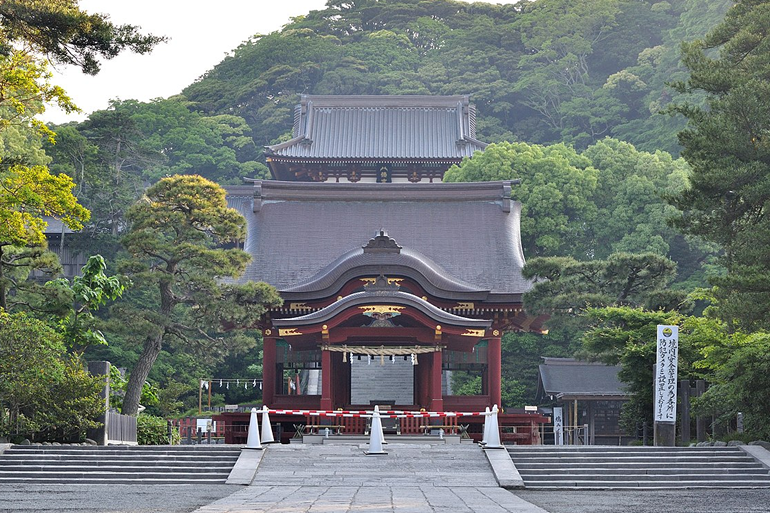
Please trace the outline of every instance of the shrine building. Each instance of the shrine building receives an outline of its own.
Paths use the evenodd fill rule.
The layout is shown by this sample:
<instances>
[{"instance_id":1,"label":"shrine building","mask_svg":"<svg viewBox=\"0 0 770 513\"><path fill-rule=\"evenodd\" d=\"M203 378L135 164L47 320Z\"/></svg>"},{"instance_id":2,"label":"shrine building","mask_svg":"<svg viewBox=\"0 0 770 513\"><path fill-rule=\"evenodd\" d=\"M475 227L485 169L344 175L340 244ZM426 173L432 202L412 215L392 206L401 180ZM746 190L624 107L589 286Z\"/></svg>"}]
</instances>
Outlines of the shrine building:
<instances>
[{"instance_id":1,"label":"shrine building","mask_svg":"<svg viewBox=\"0 0 770 513\"><path fill-rule=\"evenodd\" d=\"M475 111L466 96L437 97L421 96L303 96L296 110L293 139L267 149L274 180L258 180L247 186L228 187L228 202L245 216L248 228L244 248L253 257L241 281L263 281L277 288L285 303L263 317L263 402L273 409L366 409L376 404L399 410L476 411L501 403L501 339L509 331L543 332L544 317L530 317L522 309L522 297L533 285L520 274L525 262L520 239L521 205L511 199L512 182L440 183L446 168L486 146L475 139ZM463 371L482 384L479 395L456 395L452 389L452 372Z\"/></svg>"}]
</instances>

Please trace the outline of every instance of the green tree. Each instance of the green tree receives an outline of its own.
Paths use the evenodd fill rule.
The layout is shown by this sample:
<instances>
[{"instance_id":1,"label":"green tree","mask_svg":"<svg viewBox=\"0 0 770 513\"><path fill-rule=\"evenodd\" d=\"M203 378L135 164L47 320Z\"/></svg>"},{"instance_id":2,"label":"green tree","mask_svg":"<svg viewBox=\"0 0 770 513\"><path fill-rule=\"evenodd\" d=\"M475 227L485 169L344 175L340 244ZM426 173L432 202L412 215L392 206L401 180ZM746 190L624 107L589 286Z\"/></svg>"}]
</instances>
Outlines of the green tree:
<instances>
[{"instance_id":1,"label":"green tree","mask_svg":"<svg viewBox=\"0 0 770 513\"><path fill-rule=\"evenodd\" d=\"M569 254L582 258L590 253L586 228L593 222L596 211L591 199L598 184L598 174L588 158L581 156L572 148L562 144L546 146L504 142L490 145L483 151L463 161L461 165L451 167L445 174L445 182L521 179L521 184L514 187L512 197L522 202L521 230L524 253L529 256L558 255Z\"/></svg>"},{"instance_id":2,"label":"green tree","mask_svg":"<svg viewBox=\"0 0 770 513\"><path fill-rule=\"evenodd\" d=\"M689 78L677 86L681 92L705 92L707 105L679 104L672 109L688 118L688 127L678 135L685 157L692 169L688 187L671 200L681 212L675 225L688 233L719 244L724 250L722 262L727 270L726 276L713 280L719 285L720 315L734 327L748 330L770 327L766 313L770 305L770 258L764 249L770 241L770 225L766 213L770 192L767 179L770 168L770 61L767 38L762 36L770 29L770 2L755 0L739 1L729 10L723 23L701 40L683 45L683 61L690 72Z\"/></svg>"},{"instance_id":3,"label":"green tree","mask_svg":"<svg viewBox=\"0 0 770 513\"><path fill-rule=\"evenodd\" d=\"M85 73L94 75L99 71L99 59L112 59L126 49L142 54L146 53L165 38L140 34L137 27L129 25L115 25L109 22L109 16L102 14L88 14L80 9L77 0L4 0L0 5L0 129L14 122L35 128L52 139L54 134L34 116L45 111L45 104L54 103L67 112L71 112L77 108L62 88L50 83L49 63L67 64L77 66Z\"/></svg>"},{"instance_id":4,"label":"green tree","mask_svg":"<svg viewBox=\"0 0 770 513\"><path fill-rule=\"evenodd\" d=\"M44 229L47 224L42 216L52 216L58 218L71 229L79 229L90 216L90 212L79 204L71 191L74 185L70 177L62 174L55 176L50 174L47 168L40 166L27 167L23 166L15 166L0 174L0 309L8 309L7 299L9 291L20 283L18 278L25 279L29 269L43 266L53 267L50 257L41 262L45 245ZM37 246L35 251L25 251L26 246Z\"/></svg>"},{"instance_id":5,"label":"green tree","mask_svg":"<svg viewBox=\"0 0 770 513\"><path fill-rule=\"evenodd\" d=\"M676 275L676 263L653 253L641 254L615 253L605 260L578 261L568 257L546 257L530 260L523 269L523 276L536 281L534 288L524 296L526 309L532 313L545 313L575 317L591 307L610 306L624 306L675 309L684 299L682 294L667 290L668 285Z\"/></svg>"},{"instance_id":6,"label":"green tree","mask_svg":"<svg viewBox=\"0 0 770 513\"><path fill-rule=\"evenodd\" d=\"M105 409L98 395L103 385L98 377L91 377L83 369L80 362L67 358L61 335L38 320L21 313L12 315L0 311L0 431L4 434L15 434L41 440L76 441L85 434L85 429L97 426L95 420Z\"/></svg>"},{"instance_id":7,"label":"green tree","mask_svg":"<svg viewBox=\"0 0 770 513\"><path fill-rule=\"evenodd\" d=\"M48 297L57 297L53 301L49 299L51 310L61 316L57 323L69 350L81 355L88 346L96 344L107 344L105 337L96 327L97 321L93 313L106 303L122 296L126 286L117 276L109 276L105 274L106 264L102 255L95 255L90 257L82 269L82 275L73 277L72 283L63 278L45 283L44 289L50 293Z\"/></svg>"},{"instance_id":8,"label":"green tree","mask_svg":"<svg viewBox=\"0 0 770 513\"><path fill-rule=\"evenodd\" d=\"M739 412L744 414L744 426L747 435L755 439L770 439L770 382L770 334L763 332L748 334L739 332L729 333L722 325L719 340L704 351L704 359L702 365L707 365L715 371L709 375L710 386L705 395L698 399L696 409L701 413L714 416L719 427L730 426Z\"/></svg>"},{"instance_id":9,"label":"green tree","mask_svg":"<svg viewBox=\"0 0 770 513\"><path fill-rule=\"evenodd\" d=\"M223 328L253 325L269 306L280 303L280 298L273 288L261 283L239 286L222 284L220 279L238 277L251 257L240 249L223 249L221 245L242 240L245 233L245 220L238 212L227 207L224 190L212 182L197 176L175 176L163 179L146 191L145 197L133 206L127 215L132 227L122 241L131 258L123 267L140 287L146 287L147 307L133 312L136 317L131 326L139 326L144 339L142 352L130 375L123 407L125 413L136 414L141 388L164 345L174 339L183 343L217 341L216 336Z\"/></svg>"},{"instance_id":10,"label":"green tree","mask_svg":"<svg viewBox=\"0 0 770 513\"><path fill-rule=\"evenodd\" d=\"M110 59L116 56L122 51L128 49L141 54L151 51L154 45L166 39L149 35L140 34L137 27L129 25L115 25L109 21L109 16L104 14L89 14L79 9L78 0L5 0L0 6L0 49L4 55L15 45L25 46L57 63L74 65L80 67L84 73L95 74L99 71L99 59Z\"/></svg>"}]
</instances>

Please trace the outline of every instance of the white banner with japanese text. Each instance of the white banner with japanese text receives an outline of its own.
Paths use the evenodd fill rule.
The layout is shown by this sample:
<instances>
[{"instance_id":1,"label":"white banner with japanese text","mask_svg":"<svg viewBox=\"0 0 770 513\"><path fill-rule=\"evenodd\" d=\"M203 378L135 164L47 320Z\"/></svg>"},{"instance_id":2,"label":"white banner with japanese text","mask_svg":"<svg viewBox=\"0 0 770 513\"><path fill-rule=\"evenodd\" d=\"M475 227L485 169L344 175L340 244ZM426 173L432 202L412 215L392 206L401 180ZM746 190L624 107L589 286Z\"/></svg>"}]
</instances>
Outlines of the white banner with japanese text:
<instances>
[{"instance_id":1,"label":"white banner with japanese text","mask_svg":"<svg viewBox=\"0 0 770 513\"><path fill-rule=\"evenodd\" d=\"M675 423L676 419L677 393L678 351L678 326L657 325L657 356L654 380L655 395L654 406L654 422Z\"/></svg>"},{"instance_id":2,"label":"white banner with japanese text","mask_svg":"<svg viewBox=\"0 0 770 513\"><path fill-rule=\"evenodd\" d=\"M562 407L553 407L553 418L554 440L554 445L563 445L564 438L563 437L563 411Z\"/></svg>"}]
</instances>

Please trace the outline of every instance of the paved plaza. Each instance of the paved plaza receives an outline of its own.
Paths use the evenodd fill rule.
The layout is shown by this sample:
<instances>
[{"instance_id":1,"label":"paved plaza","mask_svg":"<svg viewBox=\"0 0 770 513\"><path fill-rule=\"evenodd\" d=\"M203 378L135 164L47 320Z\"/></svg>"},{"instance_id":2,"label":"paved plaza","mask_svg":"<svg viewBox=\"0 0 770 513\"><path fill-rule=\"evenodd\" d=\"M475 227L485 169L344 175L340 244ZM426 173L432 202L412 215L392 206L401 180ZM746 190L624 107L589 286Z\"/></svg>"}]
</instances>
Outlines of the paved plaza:
<instances>
[{"instance_id":1,"label":"paved plaza","mask_svg":"<svg viewBox=\"0 0 770 513\"><path fill-rule=\"evenodd\" d=\"M500 512L541 513L546 511L499 487L484 453L474 444L406 444L390 443L385 446L388 455L366 456L367 445L275 445L266 450L251 486L200 509L195 513L231 513L251 511L290 512L398 512L411 513L436 511L459 512Z\"/></svg>"},{"instance_id":2,"label":"paved plaza","mask_svg":"<svg viewBox=\"0 0 770 513\"><path fill-rule=\"evenodd\" d=\"M167 513L250 513L254 512L361 513L393 512L406 513L440 512L603 513L727 513L736 512L757 513L770 511L770 490L731 490L727 489L664 491L509 491L497 486L491 467L484 454L476 445L410 444L391 443L385 446L388 455L366 456L366 445L273 445L262 451L258 472L251 485L51 485L29 484L0 486L0 512Z\"/></svg>"}]
</instances>

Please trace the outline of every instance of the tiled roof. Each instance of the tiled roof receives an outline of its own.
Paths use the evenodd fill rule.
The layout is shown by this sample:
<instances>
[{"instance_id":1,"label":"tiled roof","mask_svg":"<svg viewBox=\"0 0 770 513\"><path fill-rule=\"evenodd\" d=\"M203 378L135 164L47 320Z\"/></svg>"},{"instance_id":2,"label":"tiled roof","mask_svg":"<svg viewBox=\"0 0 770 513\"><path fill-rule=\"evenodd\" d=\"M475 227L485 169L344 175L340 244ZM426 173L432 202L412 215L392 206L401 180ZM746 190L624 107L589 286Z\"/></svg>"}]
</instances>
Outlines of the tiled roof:
<instances>
[{"instance_id":1,"label":"tiled roof","mask_svg":"<svg viewBox=\"0 0 770 513\"><path fill-rule=\"evenodd\" d=\"M376 266L390 264L417 269L416 260L435 271L435 286L472 294L474 290L490 291L494 295L520 296L533 285L520 274L524 263L519 234L520 205L510 200L510 182L415 184L360 184L258 181L254 188L241 186L228 188L228 202L246 217L248 224L247 238L244 249L254 257L242 279L267 282L282 291L298 290L325 276L324 269L334 262L347 265L350 261ZM363 256L363 247L382 229L404 249L387 257L388 253Z\"/></svg>"},{"instance_id":2,"label":"tiled roof","mask_svg":"<svg viewBox=\"0 0 770 513\"><path fill-rule=\"evenodd\" d=\"M472 156L474 151L484 149L487 145L475 139L475 111L467 96L321 96L303 95L296 111L293 138L287 142L267 147L266 154L271 157L283 157L301 159L459 159Z\"/></svg>"},{"instance_id":3,"label":"tiled roof","mask_svg":"<svg viewBox=\"0 0 770 513\"><path fill-rule=\"evenodd\" d=\"M540 376L540 393L546 396L557 396L561 395L576 396L626 396L625 386L618 378L619 366L611 366L600 363L580 361L570 358L544 358L545 362L539 366Z\"/></svg>"}]
</instances>

